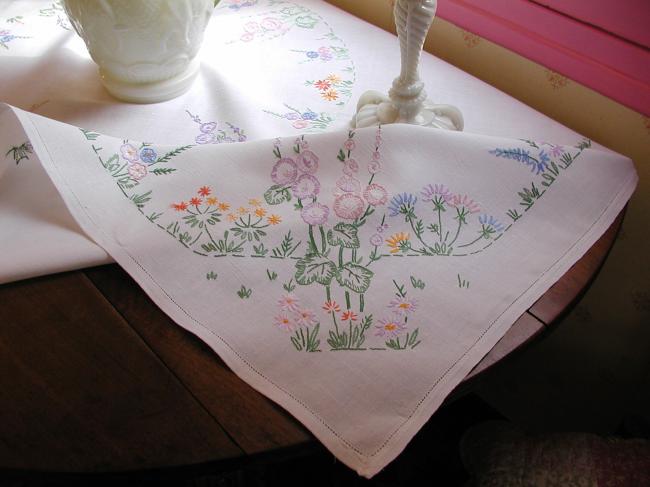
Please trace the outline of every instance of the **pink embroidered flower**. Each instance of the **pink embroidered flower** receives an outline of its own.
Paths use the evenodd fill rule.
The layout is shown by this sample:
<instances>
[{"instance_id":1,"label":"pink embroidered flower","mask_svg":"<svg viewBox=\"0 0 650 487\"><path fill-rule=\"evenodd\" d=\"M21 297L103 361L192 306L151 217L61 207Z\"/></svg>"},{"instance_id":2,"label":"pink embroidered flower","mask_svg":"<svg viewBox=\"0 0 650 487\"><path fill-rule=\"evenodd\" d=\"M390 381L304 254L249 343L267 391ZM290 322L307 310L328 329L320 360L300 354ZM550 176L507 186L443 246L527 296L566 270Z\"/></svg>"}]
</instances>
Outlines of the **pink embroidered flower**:
<instances>
[{"instance_id":1,"label":"pink embroidered flower","mask_svg":"<svg viewBox=\"0 0 650 487\"><path fill-rule=\"evenodd\" d=\"M254 38L254 34L250 33L244 33L240 38L241 41L244 42L249 42L253 40Z\"/></svg>"},{"instance_id":2,"label":"pink embroidered flower","mask_svg":"<svg viewBox=\"0 0 650 487\"><path fill-rule=\"evenodd\" d=\"M301 149L306 150L309 148L309 144L306 140L302 140L300 143L300 145Z\"/></svg>"},{"instance_id":3,"label":"pink embroidered flower","mask_svg":"<svg viewBox=\"0 0 650 487\"><path fill-rule=\"evenodd\" d=\"M263 29L268 30L277 30L281 28L282 24L281 22L276 19L269 17L267 17L261 21L261 25Z\"/></svg>"},{"instance_id":4,"label":"pink embroidered flower","mask_svg":"<svg viewBox=\"0 0 650 487\"><path fill-rule=\"evenodd\" d=\"M120 147L120 151L124 159L133 162L137 161L139 158L137 149L131 144L127 143L128 144L124 144Z\"/></svg>"},{"instance_id":5,"label":"pink embroidered flower","mask_svg":"<svg viewBox=\"0 0 650 487\"><path fill-rule=\"evenodd\" d=\"M300 310L299 301L297 297L292 293L288 293L280 299L278 300L278 304L282 311L291 312L297 312Z\"/></svg>"},{"instance_id":6,"label":"pink embroidered flower","mask_svg":"<svg viewBox=\"0 0 650 487\"><path fill-rule=\"evenodd\" d=\"M327 222L330 211L328 207L319 203L315 202L308 205L303 208L301 212L302 219L309 225L322 225Z\"/></svg>"},{"instance_id":7,"label":"pink embroidered flower","mask_svg":"<svg viewBox=\"0 0 650 487\"><path fill-rule=\"evenodd\" d=\"M327 312L338 312L340 311L340 307L335 301L331 300L325 302L322 308Z\"/></svg>"},{"instance_id":8,"label":"pink embroidered flower","mask_svg":"<svg viewBox=\"0 0 650 487\"><path fill-rule=\"evenodd\" d=\"M358 317L357 318L357 314L350 310L346 310L348 311L343 312L341 316L341 320L344 321L357 321Z\"/></svg>"},{"instance_id":9,"label":"pink embroidered flower","mask_svg":"<svg viewBox=\"0 0 650 487\"><path fill-rule=\"evenodd\" d=\"M300 153L296 158L296 162L299 170L309 174L313 174L317 171L319 162L319 158L311 151L307 150Z\"/></svg>"},{"instance_id":10,"label":"pink embroidered flower","mask_svg":"<svg viewBox=\"0 0 650 487\"><path fill-rule=\"evenodd\" d=\"M363 195L368 204L372 206L377 206L382 205L386 203L388 198L388 193L386 189L381 185L376 183L372 183L364 190Z\"/></svg>"},{"instance_id":11,"label":"pink embroidered flower","mask_svg":"<svg viewBox=\"0 0 650 487\"><path fill-rule=\"evenodd\" d=\"M318 89L322 91L327 91L331 86L330 82L329 82L325 80L319 80L314 83L314 86Z\"/></svg>"},{"instance_id":12,"label":"pink embroidered flower","mask_svg":"<svg viewBox=\"0 0 650 487\"><path fill-rule=\"evenodd\" d=\"M207 186L201 186L197 192L198 195L205 197L210 195L211 193L211 188Z\"/></svg>"},{"instance_id":13,"label":"pink embroidered flower","mask_svg":"<svg viewBox=\"0 0 650 487\"><path fill-rule=\"evenodd\" d=\"M432 201L435 199L441 199L447 203L452 199L452 195L447 187L441 184L437 184L433 185L429 184L424 186L421 192L422 200L425 201Z\"/></svg>"},{"instance_id":14,"label":"pink embroidered flower","mask_svg":"<svg viewBox=\"0 0 650 487\"><path fill-rule=\"evenodd\" d=\"M244 30L248 33L254 33L260 31L260 27L258 23L254 21L251 21L244 24Z\"/></svg>"},{"instance_id":15,"label":"pink embroidered flower","mask_svg":"<svg viewBox=\"0 0 650 487\"><path fill-rule=\"evenodd\" d=\"M348 139L344 144L345 149L349 151L351 151L355 149L356 145L353 139Z\"/></svg>"},{"instance_id":16,"label":"pink embroidered flower","mask_svg":"<svg viewBox=\"0 0 650 487\"><path fill-rule=\"evenodd\" d=\"M375 327L375 336L379 336L388 339L396 338L398 336L406 329L406 324L398 317L396 316L391 319L380 319Z\"/></svg>"},{"instance_id":17,"label":"pink embroidered flower","mask_svg":"<svg viewBox=\"0 0 650 487\"><path fill-rule=\"evenodd\" d=\"M355 178L348 176L343 176L337 180L336 185L341 191L348 193L361 193L361 185L360 181Z\"/></svg>"},{"instance_id":18,"label":"pink embroidered flower","mask_svg":"<svg viewBox=\"0 0 650 487\"><path fill-rule=\"evenodd\" d=\"M466 195L454 194L449 203L452 207L464 207L471 213L475 213L480 212L480 206Z\"/></svg>"},{"instance_id":19,"label":"pink embroidered flower","mask_svg":"<svg viewBox=\"0 0 650 487\"><path fill-rule=\"evenodd\" d=\"M294 314L295 321L298 326L304 327L308 327L316 324L318 321L314 312L310 309L302 309Z\"/></svg>"},{"instance_id":20,"label":"pink embroidered flower","mask_svg":"<svg viewBox=\"0 0 650 487\"><path fill-rule=\"evenodd\" d=\"M190 200L190 204L194 206L198 206L202 204L202 199L197 197L192 197Z\"/></svg>"},{"instance_id":21,"label":"pink embroidered flower","mask_svg":"<svg viewBox=\"0 0 650 487\"><path fill-rule=\"evenodd\" d=\"M299 119L300 120L295 120L292 124L293 127L297 129L301 129L305 128L309 126L309 122L305 120Z\"/></svg>"},{"instance_id":22,"label":"pink embroidered flower","mask_svg":"<svg viewBox=\"0 0 650 487\"><path fill-rule=\"evenodd\" d=\"M271 178L274 183L282 185L293 183L295 181L298 174L298 169L295 162L289 158L283 158L278 160L273 167L271 174Z\"/></svg>"},{"instance_id":23,"label":"pink embroidered flower","mask_svg":"<svg viewBox=\"0 0 650 487\"><path fill-rule=\"evenodd\" d=\"M274 318L274 323L277 327L286 332L292 331L294 327L294 323L292 319L285 313L281 313Z\"/></svg>"},{"instance_id":24,"label":"pink embroidered flower","mask_svg":"<svg viewBox=\"0 0 650 487\"><path fill-rule=\"evenodd\" d=\"M381 155L379 151L374 151L372 155L372 160L377 161L379 161L381 157Z\"/></svg>"},{"instance_id":25,"label":"pink embroidered flower","mask_svg":"<svg viewBox=\"0 0 650 487\"><path fill-rule=\"evenodd\" d=\"M377 247L382 245L383 243L383 239L381 235L377 234L373 234L370 238L370 244Z\"/></svg>"},{"instance_id":26,"label":"pink embroidered flower","mask_svg":"<svg viewBox=\"0 0 650 487\"><path fill-rule=\"evenodd\" d=\"M199 128L202 133L210 133L214 131L217 127L217 123L215 122L207 122L205 123L201 123Z\"/></svg>"},{"instance_id":27,"label":"pink embroidered flower","mask_svg":"<svg viewBox=\"0 0 650 487\"><path fill-rule=\"evenodd\" d=\"M143 178L147 175L147 169L145 165L138 163L134 163L129 165L128 170L129 175L135 180L139 180Z\"/></svg>"},{"instance_id":28,"label":"pink embroidered flower","mask_svg":"<svg viewBox=\"0 0 650 487\"><path fill-rule=\"evenodd\" d=\"M171 206L175 211L183 211L187 210L188 206L186 202L181 201L180 203L172 203Z\"/></svg>"},{"instance_id":29,"label":"pink embroidered flower","mask_svg":"<svg viewBox=\"0 0 650 487\"><path fill-rule=\"evenodd\" d=\"M380 162L375 160L374 160L368 163L368 170L370 174L376 174L380 172L382 167Z\"/></svg>"},{"instance_id":30,"label":"pink embroidered flower","mask_svg":"<svg viewBox=\"0 0 650 487\"><path fill-rule=\"evenodd\" d=\"M359 167L358 164L355 159L348 159L344 162L344 166L343 170L344 174L349 175L347 176L352 176L359 171Z\"/></svg>"},{"instance_id":31,"label":"pink embroidered flower","mask_svg":"<svg viewBox=\"0 0 650 487\"><path fill-rule=\"evenodd\" d=\"M396 297L390 301L388 307L394 312L399 315L407 315L413 312L417 309L417 303L415 300L409 299L405 297Z\"/></svg>"},{"instance_id":32,"label":"pink embroidered flower","mask_svg":"<svg viewBox=\"0 0 650 487\"><path fill-rule=\"evenodd\" d=\"M359 217L363 213L365 205L363 199L358 195L350 193L346 193L336 197L334 204L334 210L337 216L344 219L353 220Z\"/></svg>"},{"instance_id":33,"label":"pink embroidered flower","mask_svg":"<svg viewBox=\"0 0 650 487\"><path fill-rule=\"evenodd\" d=\"M298 198L311 198L316 196L320 191L320 184L317 178L316 178L310 174L301 174L293 184L292 189L294 196Z\"/></svg>"}]
</instances>

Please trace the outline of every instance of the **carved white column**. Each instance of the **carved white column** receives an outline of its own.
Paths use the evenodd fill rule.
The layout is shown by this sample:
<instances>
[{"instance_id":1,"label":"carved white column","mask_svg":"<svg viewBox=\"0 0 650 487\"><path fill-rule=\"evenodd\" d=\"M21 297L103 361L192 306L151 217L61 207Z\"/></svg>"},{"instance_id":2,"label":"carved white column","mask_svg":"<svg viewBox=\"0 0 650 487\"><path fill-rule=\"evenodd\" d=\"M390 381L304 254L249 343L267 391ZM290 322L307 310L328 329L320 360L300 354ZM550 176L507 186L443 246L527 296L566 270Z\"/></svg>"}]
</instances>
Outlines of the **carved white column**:
<instances>
[{"instance_id":1,"label":"carved white column","mask_svg":"<svg viewBox=\"0 0 650 487\"><path fill-rule=\"evenodd\" d=\"M423 82L419 79L419 62L426 35L433 21L437 5L437 0L396 0L394 8L394 17L400 45L401 67L399 76L394 80L388 97L377 91L368 91L360 97L357 107L357 113L352 121L352 126L363 127L389 123L407 123L452 130L463 130L463 116L456 106L433 104L427 97Z\"/></svg>"}]
</instances>

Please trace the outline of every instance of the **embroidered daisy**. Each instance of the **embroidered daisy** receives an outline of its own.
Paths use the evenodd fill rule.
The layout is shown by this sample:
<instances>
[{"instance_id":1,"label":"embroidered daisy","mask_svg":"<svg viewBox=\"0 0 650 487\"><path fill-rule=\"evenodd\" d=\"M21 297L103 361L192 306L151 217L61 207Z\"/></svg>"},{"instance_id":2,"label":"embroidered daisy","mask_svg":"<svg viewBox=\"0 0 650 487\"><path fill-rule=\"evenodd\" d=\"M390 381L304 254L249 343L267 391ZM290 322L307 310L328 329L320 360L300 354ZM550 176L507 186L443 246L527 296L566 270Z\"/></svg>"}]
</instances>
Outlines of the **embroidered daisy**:
<instances>
[{"instance_id":1,"label":"embroidered daisy","mask_svg":"<svg viewBox=\"0 0 650 487\"><path fill-rule=\"evenodd\" d=\"M205 197L210 195L211 193L211 188L207 186L202 186L197 192L199 195Z\"/></svg>"},{"instance_id":2,"label":"embroidered daisy","mask_svg":"<svg viewBox=\"0 0 650 487\"><path fill-rule=\"evenodd\" d=\"M329 81L323 80L319 80L314 83L315 87L320 90L323 91L330 89L331 85Z\"/></svg>"},{"instance_id":3,"label":"embroidered daisy","mask_svg":"<svg viewBox=\"0 0 650 487\"><path fill-rule=\"evenodd\" d=\"M267 217L267 222L272 225L276 225L282 222L281 217L275 214L270 215L272 216Z\"/></svg>"},{"instance_id":4,"label":"embroidered daisy","mask_svg":"<svg viewBox=\"0 0 650 487\"><path fill-rule=\"evenodd\" d=\"M285 313L281 313L274 318L274 325L286 332L292 331L294 327L294 323L292 319Z\"/></svg>"},{"instance_id":5,"label":"embroidered daisy","mask_svg":"<svg viewBox=\"0 0 650 487\"><path fill-rule=\"evenodd\" d=\"M410 248L410 234L402 232L398 232L386 240L387 244L390 249L390 253L407 252Z\"/></svg>"},{"instance_id":6,"label":"embroidered daisy","mask_svg":"<svg viewBox=\"0 0 650 487\"><path fill-rule=\"evenodd\" d=\"M254 212L256 216L261 218L265 216L267 212L264 208L260 207L257 207Z\"/></svg>"},{"instance_id":7,"label":"embroidered daisy","mask_svg":"<svg viewBox=\"0 0 650 487\"><path fill-rule=\"evenodd\" d=\"M298 298L292 293L288 293L279 300L278 299L278 304L283 311L293 312L297 312L300 310Z\"/></svg>"},{"instance_id":8,"label":"embroidered daisy","mask_svg":"<svg viewBox=\"0 0 650 487\"><path fill-rule=\"evenodd\" d=\"M375 336L379 336L388 339L396 338L398 336L406 329L406 325L397 315L391 319L380 319L375 327Z\"/></svg>"},{"instance_id":9,"label":"embroidered daisy","mask_svg":"<svg viewBox=\"0 0 650 487\"><path fill-rule=\"evenodd\" d=\"M357 321L357 316L353 311L349 310L343 312L341 316L342 321Z\"/></svg>"},{"instance_id":10,"label":"embroidered daisy","mask_svg":"<svg viewBox=\"0 0 650 487\"><path fill-rule=\"evenodd\" d=\"M259 199L255 198L252 198L248 200L248 204L251 206L255 207L259 207L263 204L262 203Z\"/></svg>"},{"instance_id":11,"label":"embroidered daisy","mask_svg":"<svg viewBox=\"0 0 650 487\"><path fill-rule=\"evenodd\" d=\"M336 90L332 89L329 90L321 93L322 98L326 100L327 101L333 101L337 100L339 96Z\"/></svg>"},{"instance_id":12,"label":"embroidered daisy","mask_svg":"<svg viewBox=\"0 0 650 487\"><path fill-rule=\"evenodd\" d=\"M172 203L171 207L176 211L185 211L188 207L187 203L183 202L179 202L181 203Z\"/></svg>"},{"instance_id":13,"label":"embroidered daisy","mask_svg":"<svg viewBox=\"0 0 650 487\"><path fill-rule=\"evenodd\" d=\"M335 301L332 300L326 301L322 307L322 309L328 312L338 312L340 311L340 307Z\"/></svg>"},{"instance_id":14,"label":"embroidered daisy","mask_svg":"<svg viewBox=\"0 0 650 487\"><path fill-rule=\"evenodd\" d=\"M390 301L388 307L397 314L402 315L407 315L413 312L417 309L417 303L415 300L409 299L405 297L396 297Z\"/></svg>"},{"instance_id":15,"label":"embroidered daisy","mask_svg":"<svg viewBox=\"0 0 650 487\"><path fill-rule=\"evenodd\" d=\"M304 327L308 327L316 324L318 321L316 318L315 313L310 309L301 309L294 314L296 325Z\"/></svg>"},{"instance_id":16,"label":"embroidered daisy","mask_svg":"<svg viewBox=\"0 0 650 487\"><path fill-rule=\"evenodd\" d=\"M218 204L218 206L219 210L223 211L227 211L230 209L230 205L228 203L222 202Z\"/></svg>"},{"instance_id":17,"label":"embroidered daisy","mask_svg":"<svg viewBox=\"0 0 650 487\"><path fill-rule=\"evenodd\" d=\"M197 197L194 197L190 199L190 205L197 206L202 204L202 199Z\"/></svg>"},{"instance_id":18,"label":"embroidered daisy","mask_svg":"<svg viewBox=\"0 0 650 487\"><path fill-rule=\"evenodd\" d=\"M217 205L218 201L219 200L215 197L208 197L206 200L207 205L212 206L213 206Z\"/></svg>"}]
</instances>

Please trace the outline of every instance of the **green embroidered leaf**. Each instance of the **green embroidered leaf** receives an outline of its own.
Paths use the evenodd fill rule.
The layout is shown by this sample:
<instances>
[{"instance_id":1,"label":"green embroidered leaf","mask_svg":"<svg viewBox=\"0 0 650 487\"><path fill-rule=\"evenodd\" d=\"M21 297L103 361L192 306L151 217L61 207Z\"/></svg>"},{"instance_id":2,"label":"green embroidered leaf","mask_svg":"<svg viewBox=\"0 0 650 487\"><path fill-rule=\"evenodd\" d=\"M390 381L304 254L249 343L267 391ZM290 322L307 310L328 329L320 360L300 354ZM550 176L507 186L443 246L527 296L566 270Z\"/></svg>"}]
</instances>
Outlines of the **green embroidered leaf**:
<instances>
[{"instance_id":1,"label":"green embroidered leaf","mask_svg":"<svg viewBox=\"0 0 650 487\"><path fill-rule=\"evenodd\" d=\"M308 285L314 282L317 282L323 285L329 285L333 277L339 278L337 269L333 262L326 258L318 255L309 255L297 261L295 278L297 282L302 285Z\"/></svg>"},{"instance_id":2,"label":"green embroidered leaf","mask_svg":"<svg viewBox=\"0 0 650 487\"><path fill-rule=\"evenodd\" d=\"M271 205L276 205L291 200L291 194L287 188L287 187L280 185L273 185L264 193L264 197L267 203Z\"/></svg>"},{"instance_id":3,"label":"green embroidered leaf","mask_svg":"<svg viewBox=\"0 0 650 487\"><path fill-rule=\"evenodd\" d=\"M358 236L358 230L354 225L345 223L339 223L334 226L334 228L328 231L327 236L328 243L333 246L341 246L347 248L360 248L360 242Z\"/></svg>"},{"instance_id":4,"label":"green embroidered leaf","mask_svg":"<svg viewBox=\"0 0 650 487\"><path fill-rule=\"evenodd\" d=\"M340 269L336 277L339 284L350 289L355 292L360 293L366 292L370 285L371 279L374 273L365 267L349 262L344 265L342 269Z\"/></svg>"}]
</instances>

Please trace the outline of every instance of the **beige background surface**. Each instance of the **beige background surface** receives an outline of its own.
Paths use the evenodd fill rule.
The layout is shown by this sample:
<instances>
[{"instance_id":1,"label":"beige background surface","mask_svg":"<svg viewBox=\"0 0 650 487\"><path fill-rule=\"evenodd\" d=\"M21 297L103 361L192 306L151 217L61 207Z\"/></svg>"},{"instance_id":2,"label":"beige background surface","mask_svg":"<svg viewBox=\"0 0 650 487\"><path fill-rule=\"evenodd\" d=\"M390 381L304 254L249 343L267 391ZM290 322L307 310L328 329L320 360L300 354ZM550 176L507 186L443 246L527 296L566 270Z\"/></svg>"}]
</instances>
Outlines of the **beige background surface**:
<instances>
[{"instance_id":1,"label":"beige background surface","mask_svg":"<svg viewBox=\"0 0 650 487\"><path fill-rule=\"evenodd\" d=\"M648 215L650 211L650 119L580 84L444 20L436 18L425 43L425 50L483 80L576 131L634 160L640 177L639 186L629 205L623 226L616 243L599 276L581 301L553 332L492 373L480 387L480 394L505 415L532 429L591 431L602 433L614 433L624 419L638 414L650 422L650 255ZM394 33L391 0L327 0L333 4ZM427 86L427 91L435 97L435 86Z\"/></svg>"}]
</instances>

